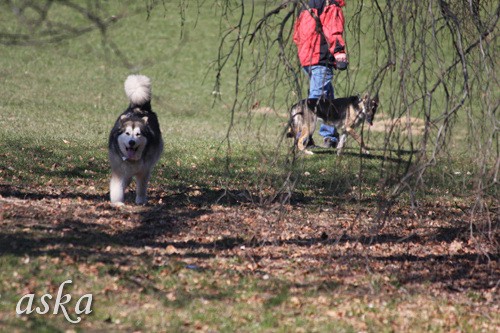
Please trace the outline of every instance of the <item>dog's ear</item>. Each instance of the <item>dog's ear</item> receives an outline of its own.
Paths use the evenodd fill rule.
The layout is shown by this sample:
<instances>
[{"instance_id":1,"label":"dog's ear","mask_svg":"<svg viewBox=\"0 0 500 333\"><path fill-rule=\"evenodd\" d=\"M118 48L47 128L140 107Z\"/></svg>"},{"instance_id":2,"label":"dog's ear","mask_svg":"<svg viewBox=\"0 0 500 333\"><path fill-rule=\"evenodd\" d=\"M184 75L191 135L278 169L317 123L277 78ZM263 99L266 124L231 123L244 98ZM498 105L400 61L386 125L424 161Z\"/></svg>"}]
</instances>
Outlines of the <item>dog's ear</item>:
<instances>
[{"instance_id":1,"label":"dog's ear","mask_svg":"<svg viewBox=\"0 0 500 333\"><path fill-rule=\"evenodd\" d=\"M120 116L118 121L119 121L120 124L122 124L129 119L129 116L126 114L124 114Z\"/></svg>"},{"instance_id":2,"label":"dog's ear","mask_svg":"<svg viewBox=\"0 0 500 333\"><path fill-rule=\"evenodd\" d=\"M146 124L148 123L148 116L144 116L146 117L142 117L143 122Z\"/></svg>"}]
</instances>

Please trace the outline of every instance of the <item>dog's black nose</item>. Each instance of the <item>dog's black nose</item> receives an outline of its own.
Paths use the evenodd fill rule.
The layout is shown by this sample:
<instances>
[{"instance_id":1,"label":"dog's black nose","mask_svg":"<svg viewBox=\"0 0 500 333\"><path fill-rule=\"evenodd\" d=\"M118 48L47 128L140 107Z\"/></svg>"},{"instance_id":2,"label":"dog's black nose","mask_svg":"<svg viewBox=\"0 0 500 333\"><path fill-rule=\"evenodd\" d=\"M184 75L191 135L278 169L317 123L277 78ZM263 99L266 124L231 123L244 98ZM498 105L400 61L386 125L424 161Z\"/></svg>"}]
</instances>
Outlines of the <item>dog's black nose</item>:
<instances>
[{"instance_id":1,"label":"dog's black nose","mask_svg":"<svg viewBox=\"0 0 500 333\"><path fill-rule=\"evenodd\" d=\"M133 140L130 140L129 142L129 146L132 147L137 143Z\"/></svg>"}]
</instances>

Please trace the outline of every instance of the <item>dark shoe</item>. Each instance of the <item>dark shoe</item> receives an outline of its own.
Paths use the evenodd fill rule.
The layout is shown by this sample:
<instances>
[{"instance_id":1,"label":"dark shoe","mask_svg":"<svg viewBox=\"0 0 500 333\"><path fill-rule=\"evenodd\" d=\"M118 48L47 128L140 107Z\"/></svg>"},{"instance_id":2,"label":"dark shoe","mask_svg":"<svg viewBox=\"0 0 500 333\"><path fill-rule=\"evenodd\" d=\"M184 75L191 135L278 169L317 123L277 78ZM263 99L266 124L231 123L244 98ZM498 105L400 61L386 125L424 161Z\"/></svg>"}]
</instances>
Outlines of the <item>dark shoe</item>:
<instances>
[{"instance_id":1,"label":"dark shoe","mask_svg":"<svg viewBox=\"0 0 500 333\"><path fill-rule=\"evenodd\" d=\"M327 148L335 148L337 146L337 142L338 142L334 137L333 139L328 137L326 138L324 138L322 147Z\"/></svg>"}]
</instances>

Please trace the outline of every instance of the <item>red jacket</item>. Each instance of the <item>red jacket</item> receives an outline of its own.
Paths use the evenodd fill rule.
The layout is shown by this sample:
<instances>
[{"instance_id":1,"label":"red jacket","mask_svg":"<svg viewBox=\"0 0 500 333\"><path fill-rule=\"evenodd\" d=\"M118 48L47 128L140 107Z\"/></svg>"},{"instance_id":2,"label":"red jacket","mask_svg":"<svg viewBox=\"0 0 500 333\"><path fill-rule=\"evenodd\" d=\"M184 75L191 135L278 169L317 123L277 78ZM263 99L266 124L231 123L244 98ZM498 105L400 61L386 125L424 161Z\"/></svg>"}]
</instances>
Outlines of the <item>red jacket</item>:
<instances>
[{"instance_id":1,"label":"red jacket","mask_svg":"<svg viewBox=\"0 0 500 333\"><path fill-rule=\"evenodd\" d=\"M335 66L335 59L333 55L340 53L345 53L345 43L342 37L344 30L344 16L341 7L345 6L344 0L310 0L307 6L302 7L294 27L294 33L293 38L298 50L298 55L302 66L320 65ZM320 24L316 21L319 17Z\"/></svg>"}]
</instances>

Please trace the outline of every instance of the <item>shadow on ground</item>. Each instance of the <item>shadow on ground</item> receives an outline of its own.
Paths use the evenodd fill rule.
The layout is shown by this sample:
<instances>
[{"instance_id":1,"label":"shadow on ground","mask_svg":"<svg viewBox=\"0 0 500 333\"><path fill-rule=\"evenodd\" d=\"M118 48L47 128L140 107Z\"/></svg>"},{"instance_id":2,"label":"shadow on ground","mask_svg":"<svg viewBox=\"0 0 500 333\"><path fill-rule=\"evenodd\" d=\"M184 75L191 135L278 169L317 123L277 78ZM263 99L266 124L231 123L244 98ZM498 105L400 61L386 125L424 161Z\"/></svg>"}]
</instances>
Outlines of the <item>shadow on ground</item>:
<instances>
[{"instance_id":1,"label":"shadow on ground","mask_svg":"<svg viewBox=\"0 0 500 333\"><path fill-rule=\"evenodd\" d=\"M293 266L299 271L306 270L311 274L331 274L337 278L367 272L394 276L400 285L419 284L423 282L448 286L451 290L488 289L500 278L497 265L498 253L481 250L470 243L469 226L463 222L461 212L443 211L442 220L437 218L415 221L414 217L395 214L383 228L374 229L374 225L369 222L374 213L344 211L340 208L330 214L300 207L288 206L259 207L227 198L222 191L211 191L207 189L178 188L168 193L154 192L159 203L146 206L129 206L114 208L107 201L107 195L72 192L63 190L32 191L9 186L0 186L0 193L2 213L0 221L0 255L29 256L71 257L74 262L152 266L154 257L179 260L196 260L196 266L212 270L225 269L217 264L218 260L238 259L244 271L248 261L261 265L260 270L272 274L281 273L273 269L280 263L280 267ZM215 205L213 198L223 198Z\"/></svg>"}]
</instances>

